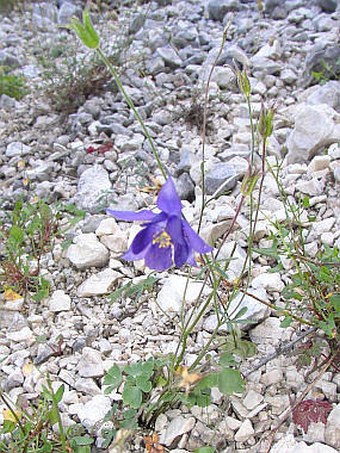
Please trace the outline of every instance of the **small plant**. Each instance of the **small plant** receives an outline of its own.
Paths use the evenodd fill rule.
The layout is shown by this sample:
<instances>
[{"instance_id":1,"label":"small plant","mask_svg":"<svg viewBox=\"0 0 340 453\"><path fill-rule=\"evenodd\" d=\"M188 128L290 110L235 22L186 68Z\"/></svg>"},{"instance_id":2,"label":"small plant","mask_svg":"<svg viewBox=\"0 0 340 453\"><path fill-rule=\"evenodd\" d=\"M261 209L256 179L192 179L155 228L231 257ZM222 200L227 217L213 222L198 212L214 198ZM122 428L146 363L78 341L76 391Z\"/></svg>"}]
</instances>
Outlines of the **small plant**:
<instances>
[{"instance_id":1,"label":"small plant","mask_svg":"<svg viewBox=\"0 0 340 453\"><path fill-rule=\"evenodd\" d=\"M49 292L49 282L41 276L41 262L44 254L51 249L54 237L60 233L58 229L60 217L63 210L74 220L80 220L81 211L78 210L71 206L64 208L56 206L52 207L43 200L39 200L34 203L25 203L22 201L16 201L8 219L0 223L0 242L2 249L3 258L0 264L0 281L4 288L9 288L18 293L24 296L33 293L33 299L37 301L41 300L47 296Z\"/></svg>"},{"instance_id":2,"label":"small plant","mask_svg":"<svg viewBox=\"0 0 340 453\"><path fill-rule=\"evenodd\" d=\"M42 392L38 399L30 404L26 403L24 407L15 407L9 400L6 395L0 391L0 398L4 405L3 414L4 420L2 429L0 431L0 451L4 453L20 452L25 453L51 453L55 452L66 453L91 453L90 445L94 442L92 438L83 435L83 429L78 425L71 426L66 432L63 426L60 411L58 406L64 394L64 384L60 385L56 391L53 390L52 384L49 376L46 376L46 384L42 388ZM30 372L32 365L26 364L26 372ZM53 429L54 424L58 426L58 430Z\"/></svg>"},{"instance_id":3,"label":"small plant","mask_svg":"<svg viewBox=\"0 0 340 453\"><path fill-rule=\"evenodd\" d=\"M239 371L230 367L231 361L227 361L222 358L218 366L219 371L204 373L191 372L187 367L180 366L175 371L172 367L173 357L158 359L151 358L146 361L137 362L120 367L114 364L104 377L105 394L109 394L123 384L122 395L122 404L120 408L116 403L104 420L114 422L114 427L105 431L106 447L110 445L119 430L124 429L132 430L143 427L152 428L158 415L170 407L175 407L182 403L189 407L196 405L202 407L208 406L211 402L211 387L216 387L225 395L229 395L243 391L244 383Z\"/></svg>"},{"instance_id":4,"label":"small plant","mask_svg":"<svg viewBox=\"0 0 340 453\"><path fill-rule=\"evenodd\" d=\"M317 399L315 400L309 399L300 402L293 410L293 422L298 426L303 429L304 433L307 433L309 425L313 422L316 423L320 422L326 424L328 416L332 409L332 405L328 401Z\"/></svg>"},{"instance_id":5,"label":"small plant","mask_svg":"<svg viewBox=\"0 0 340 453\"><path fill-rule=\"evenodd\" d=\"M9 69L4 67L0 67L0 95L5 94L10 97L19 100L23 98L28 92L28 89L26 85L26 81L24 77L20 75L11 74Z\"/></svg>"}]
</instances>

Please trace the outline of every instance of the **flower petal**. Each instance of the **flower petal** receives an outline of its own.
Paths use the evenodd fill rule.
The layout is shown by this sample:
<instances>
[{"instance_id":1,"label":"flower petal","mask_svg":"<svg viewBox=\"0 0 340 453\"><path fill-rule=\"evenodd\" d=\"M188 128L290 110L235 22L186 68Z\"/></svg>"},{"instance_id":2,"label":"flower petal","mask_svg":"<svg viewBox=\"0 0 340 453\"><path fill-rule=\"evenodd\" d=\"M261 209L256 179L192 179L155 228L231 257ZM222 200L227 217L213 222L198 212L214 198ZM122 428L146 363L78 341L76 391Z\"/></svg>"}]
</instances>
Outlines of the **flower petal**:
<instances>
[{"instance_id":1,"label":"flower petal","mask_svg":"<svg viewBox=\"0 0 340 453\"><path fill-rule=\"evenodd\" d=\"M183 228L182 221L180 217L175 215L169 217L167 224L166 230L170 236L171 240L174 245L174 259L176 267L180 267L186 262L189 252L190 244L186 239L183 234Z\"/></svg>"},{"instance_id":2,"label":"flower petal","mask_svg":"<svg viewBox=\"0 0 340 453\"><path fill-rule=\"evenodd\" d=\"M149 227L144 228L144 229L137 233L131 245L131 251L136 255L141 255L139 254L149 246L152 242L153 237L154 233L154 229Z\"/></svg>"},{"instance_id":3,"label":"flower petal","mask_svg":"<svg viewBox=\"0 0 340 453\"><path fill-rule=\"evenodd\" d=\"M172 263L172 247L165 247L161 248L156 244L152 244L149 248L146 254L145 259L145 264L148 268L153 269L159 271L163 271L171 267Z\"/></svg>"},{"instance_id":4,"label":"flower petal","mask_svg":"<svg viewBox=\"0 0 340 453\"><path fill-rule=\"evenodd\" d=\"M161 210L167 214L171 215L180 215L182 207L180 199L178 195L173 181L170 176L161 189L159 193L157 201L157 205Z\"/></svg>"},{"instance_id":5,"label":"flower petal","mask_svg":"<svg viewBox=\"0 0 340 453\"><path fill-rule=\"evenodd\" d=\"M187 261L189 254L189 247L187 243L183 243L183 244L176 243L174 249L174 259L176 267L181 267Z\"/></svg>"},{"instance_id":6,"label":"flower petal","mask_svg":"<svg viewBox=\"0 0 340 453\"><path fill-rule=\"evenodd\" d=\"M135 212L131 211L120 211L109 209L105 211L110 215L118 219L118 220L129 221L141 221L145 220L146 221L153 220L154 218L157 214L149 210L143 210Z\"/></svg>"},{"instance_id":7,"label":"flower petal","mask_svg":"<svg viewBox=\"0 0 340 453\"><path fill-rule=\"evenodd\" d=\"M182 219L182 222L184 234L191 248L199 253L203 253L202 254L211 252L214 249L204 241L191 227L186 220Z\"/></svg>"}]
</instances>

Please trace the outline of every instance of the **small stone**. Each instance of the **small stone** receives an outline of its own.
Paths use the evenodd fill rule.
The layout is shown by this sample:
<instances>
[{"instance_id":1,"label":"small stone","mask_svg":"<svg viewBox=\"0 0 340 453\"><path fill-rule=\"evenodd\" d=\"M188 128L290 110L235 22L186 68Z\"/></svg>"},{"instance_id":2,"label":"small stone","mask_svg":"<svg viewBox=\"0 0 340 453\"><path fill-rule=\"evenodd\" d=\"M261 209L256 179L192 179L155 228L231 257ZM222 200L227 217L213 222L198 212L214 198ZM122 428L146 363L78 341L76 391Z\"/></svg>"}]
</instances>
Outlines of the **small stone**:
<instances>
[{"instance_id":1,"label":"small stone","mask_svg":"<svg viewBox=\"0 0 340 453\"><path fill-rule=\"evenodd\" d=\"M293 130L289 136L286 143L288 150L287 159L288 163L292 163L308 161L324 147L332 143L340 141L340 127L336 119L338 115L332 108L324 104L315 106L306 104L300 104L295 113L295 125ZM315 124L319 124L316 129Z\"/></svg>"},{"instance_id":2,"label":"small stone","mask_svg":"<svg viewBox=\"0 0 340 453\"><path fill-rule=\"evenodd\" d=\"M330 445L339 451L340 449L340 404L338 404L330 413L328 416L327 421L325 433L325 439L326 443Z\"/></svg>"},{"instance_id":3,"label":"small stone","mask_svg":"<svg viewBox=\"0 0 340 453\"><path fill-rule=\"evenodd\" d=\"M220 187L224 192L234 188L237 182L244 174L244 170L239 171L230 163L224 163L218 163L212 166L212 168L207 171L205 178L205 185L206 191L208 195L213 195Z\"/></svg>"},{"instance_id":4,"label":"small stone","mask_svg":"<svg viewBox=\"0 0 340 453\"><path fill-rule=\"evenodd\" d=\"M103 271L91 276L81 284L78 288L77 293L78 297L89 297L106 294L113 290L113 284L119 279L123 275L109 268Z\"/></svg>"},{"instance_id":5,"label":"small stone","mask_svg":"<svg viewBox=\"0 0 340 453\"><path fill-rule=\"evenodd\" d=\"M280 321L278 318L270 317L263 322L257 326L253 329L249 331L250 340L257 344L262 344L260 345L267 344L273 346L275 346L279 344L284 333L285 333L285 329L280 327Z\"/></svg>"},{"instance_id":6,"label":"small stone","mask_svg":"<svg viewBox=\"0 0 340 453\"><path fill-rule=\"evenodd\" d=\"M182 61L182 60L172 47L168 46L165 47L157 48L157 52L161 58L162 58L165 63L165 65L171 67L169 68L175 69L181 66L183 62Z\"/></svg>"},{"instance_id":7,"label":"small stone","mask_svg":"<svg viewBox=\"0 0 340 453\"><path fill-rule=\"evenodd\" d=\"M105 235L108 235L115 234L119 229L118 225L116 221L113 217L109 217L102 220L99 225L95 232L98 237Z\"/></svg>"},{"instance_id":8,"label":"small stone","mask_svg":"<svg viewBox=\"0 0 340 453\"><path fill-rule=\"evenodd\" d=\"M75 201L79 207L92 213L96 213L101 209L99 201L103 196L106 193L112 188L112 184L109 178L109 174L105 169L98 165L94 165L94 166L84 171L79 178L78 186L78 190L75 196Z\"/></svg>"},{"instance_id":9,"label":"small stone","mask_svg":"<svg viewBox=\"0 0 340 453\"><path fill-rule=\"evenodd\" d=\"M338 453L338 451L324 444L316 441L313 445L309 446L304 442L297 442L292 434L288 434L283 436L277 444L273 445L271 449L271 453Z\"/></svg>"},{"instance_id":10,"label":"small stone","mask_svg":"<svg viewBox=\"0 0 340 453\"><path fill-rule=\"evenodd\" d=\"M53 292L49 301L49 310L53 312L69 311L71 307L71 299L69 295L65 294L65 292L61 290L57 290Z\"/></svg>"},{"instance_id":11,"label":"small stone","mask_svg":"<svg viewBox=\"0 0 340 453\"><path fill-rule=\"evenodd\" d=\"M324 156L315 156L310 163L307 168L308 172L312 173L326 169L328 169L330 165L331 160L330 156L326 155L322 155Z\"/></svg>"},{"instance_id":12,"label":"small stone","mask_svg":"<svg viewBox=\"0 0 340 453\"><path fill-rule=\"evenodd\" d=\"M189 305L196 301L200 294L202 289L202 283L197 281L189 280L185 277L177 275L171 275L163 281L163 285L157 296L157 302L162 309L164 311L168 313L174 312L175 313L179 313L183 303ZM208 287L206 286L203 291L203 295L209 291ZM183 299L185 294L185 302Z\"/></svg>"},{"instance_id":13,"label":"small stone","mask_svg":"<svg viewBox=\"0 0 340 453\"><path fill-rule=\"evenodd\" d=\"M235 80L236 80L234 71L230 68L229 67L225 67L217 66L215 69L211 80L216 83L219 87L221 89L225 89L230 88L231 84L235 82Z\"/></svg>"},{"instance_id":14,"label":"small stone","mask_svg":"<svg viewBox=\"0 0 340 453\"><path fill-rule=\"evenodd\" d=\"M264 397L262 395L255 391L251 389L247 392L247 393L243 400L243 404L248 410L252 410L262 402Z\"/></svg>"},{"instance_id":15,"label":"small stone","mask_svg":"<svg viewBox=\"0 0 340 453\"><path fill-rule=\"evenodd\" d=\"M102 267L106 265L109 259L109 252L105 246L99 242L95 234L93 233L88 233L77 236L74 240L74 243L68 249L67 253L67 257L71 262L76 267L81 270L86 269L92 267Z\"/></svg>"},{"instance_id":16,"label":"small stone","mask_svg":"<svg viewBox=\"0 0 340 453\"><path fill-rule=\"evenodd\" d=\"M25 327L20 330L12 332L7 332L7 338L12 341L17 342L24 342L29 345L31 345L35 340L33 333L29 327Z\"/></svg>"},{"instance_id":17,"label":"small stone","mask_svg":"<svg viewBox=\"0 0 340 453\"><path fill-rule=\"evenodd\" d=\"M298 77L296 73L291 69L283 69L281 72L281 73L280 77L282 81L289 85L293 83L297 80Z\"/></svg>"},{"instance_id":18,"label":"small stone","mask_svg":"<svg viewBox=\"0 0 340 453\"><path fill-rule=\"evenodd\" d=\"M245 442L251 437L254 435L254 429L250 420L246 419L242 424L239 429L235 435L235 441L238 442Z\"/></svg>"},{"instance_id":19,"label":"small stone","mask_svg":"<svg viewBox=\"0 0 340 453\"><path fill-rule=\"evenodd\" d=\"M311 179L313 180L303 181L299 181L296 185L296 190L307 195L314 196L322 194L324 187L324 186L321 182L316 179Z\"/></svg>"},{"instance_id":20,"label":"small stone","mask_svg":"<svg viewBox=\"0 0 340 453\"><path fill-rule=\"evenodd\" d=\"M332 13L336 11L338 5L338 1L336 0L318 0L318 3L322 10L323 11L327 13Z\"/></svg>"},{"instance_id":21,"label":"small stone","mask_svg":"<svg viewBox=\"0 0 340 453\"><path fill-rule=\"evenodd\" d=\"M89 395L94 396L100 394L101 394L101 390L94 380L95 379L89 378L80 378L74 383L74 387L77 391L86 394L84 395Z\"/></svg>"},{"instance_id":22,"label":"small stone","mask_svg":"<svg viewBox=\"0 0 340 453\"><path fill-rule=\"evenodd\" d=\"M225 419L226 422L228 427L232 430L235 431L239 429L242 424L243 423L239 420L233 417L229 416L228 415Z\"/></svg>"},{"instance_id":23,"label":"small stone","mask_svg":"<svg viewBox=\"0 0 340 453\"><path fill-rule=\"evenodd\" d=\"M312 421L308 427L308 429L307 433L303 433L303 440L309 443L318 442L325 442L325 424L321 422L316 423Z\"/></svg>"},{"instance_id":24,"label":"small stone","mask_svg":"<svg viewBox=\"0 0 340 453\"><path fill-rule=\"evenodd\" d=\"M279 273L266 273L266 272L259 275L252 280L251 285L254 289L263 288L266 290L271 292L275 291L280 292L282 291L285 285L282 281Z\"/></svg>"},{"instance_id":25,"label":"small stone","mask_svg":"<svg viewBox=\"0 0 340 453\"><path fill-rule=\"evenodd\" d=\"M101 354L96 350L89 347L84 347L82 352L82 356L79 362L78 366L79 376L86 378L97 377L101 377L104 375L104 371L103 362L101 358Z\"/></svg>"},{"instance_id":26,"label":"small stone","mask_svg":"<svg viewBox=\"0 0 340 453\"><path fill-rule=\"evenodd\" d=\"M95 425L103 420L105 416L110 410L112 406L110 398L103 395L97 395L87 402L87 403L79 405L77 412L79 418L81 423L87 430L91 431Z\"/></svg>"},{"instance_id":27,"label":"small stone","mask_svg":"<svg viewBox=\"0 0 340 453\"><path fill-rule=\"evenodd\" d=\"M4 154L8 157L25 156L31 152L31 147L24 144L20 142L13 142L8 145Z\"/></svg>"},{"instance_id":28,"label":"small stone","mask_svg":"<svg viewBox=\"0 0 340 453\"><path fill-rule=\"evenodd\" d=\"M196 422L194 417L185 417L181 415L178 415L171 421L169 425L164 434L161 435L159 443L167 446L171 446L175 439L192 430Z\"/></svg>"},{"instance_id":29,"label":"small stone","mask_svg":"<svg viewBox=\"0 0 340 453\"><path fill-rule=\"evenodd\" d=\"M281 382L283 378L283 372L281 368L276 368L268 371L261 377L260 382L267 386L273 385Z\"/></svg>"},{"instance_id":30,"label":"small stone","mask_svg":"<svg viewBox=\"0 0 340 453\"><path fill-rule=\"evenodd\" d=\"M210 0L208 4L208 9L209 17L210 19L218 21L223 22L224 17L227 13L231 11L235 11L239 10L240 6L240 2L237 0Z\"/></svg>"},{"instance_id":31,"label":"small stone","mask_svg":"<svg viewBox=\"0 0 340 453\"><path fill-rule=\"evenodd\" d=\"M68 25L71 21L71 19L75 16L79 16L79 9L76 5L71 2L67 1L64 1L61 5L59 10L58 13L58 23L62 25Z\"/></svg>"},{"instance_id":32,"label":"small stone","mask_svg":"<svg viewBox=\"0 0 340 453\"><path fill-rule=\"evenodd\" d=\"M20 369L16 369L10 373L4 383L6 390L8 391L16 387L20 387L24 381L24 377Z\"/></svg>"}]
</instances>

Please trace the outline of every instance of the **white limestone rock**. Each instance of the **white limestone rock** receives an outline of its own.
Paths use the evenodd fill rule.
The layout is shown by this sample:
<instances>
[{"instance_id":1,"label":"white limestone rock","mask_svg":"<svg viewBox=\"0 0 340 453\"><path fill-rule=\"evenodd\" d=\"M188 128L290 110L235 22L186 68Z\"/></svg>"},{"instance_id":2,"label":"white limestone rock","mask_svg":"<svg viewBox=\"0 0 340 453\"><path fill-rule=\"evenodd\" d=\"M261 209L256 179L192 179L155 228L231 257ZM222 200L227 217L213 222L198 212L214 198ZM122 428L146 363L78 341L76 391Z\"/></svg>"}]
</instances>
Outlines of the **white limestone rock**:
<instances>
[{"instance_id":1,"label":"white limestone rock","mask_svg":"<svg viewBox=\"0 0 340 453\"><path fill-rule=\"evenodd\" d=\"M87 429L91 431L97 423L101 422L105 416L110 410L112 405L109 397L102 395L96 395L90 400L84 404L78 404L76 409L76 413L78 416L82 425Z\"/></svg>"},{"instance_id":2,"label":"white limestone rock","mask_svg":"<svg viewBox=\"0 0 340 453\"><path fill-rule=\"evenodd\" d=\"M190 306L197 298L200 294L202 287L202 282L190 280L188 281L186 277L176 275L172 275L163 280L164 283L162 288L157 295L157 302L163 311L170 313L179 313L183 303L184 303ZM207 285L203 290L203 294L207 294L208 289ZM183 301L185 295L185 303Z\"/></svg>"},{"instance_id":3,"label":"white limestone rock","mask_svg":"<svg viewBox=\"0 0 340 453\"><path fill-rule=\"evenodd\" d=\"M278 273L273 273L265 272L261 274L260 274L253 279L251 283L251 286L256 289L261 288L262 288L270 292L277 291L277 292L281 292L285 286L281 279L280 274Z\"/></svg>"},{"instance_id":4,"label":"white limestone rock","mask_svg":"<svg viewBox=\"0 0 340 453\"><path fill-rule=\"evenodd\" d=\"M106 265L109 259L109 252L105 246L101 243L99 241L97 237L94 233L86 233L78 236L74 239L74 243L68 249L66 256L77 269L82 270L92 267L102 267Z\"/></svg>"},{"instance_id":5,"label":"white limestone rock","mask_svg":"<svg viewBox=\"0 0 340 453\"><path fill-rule=\"evenodd\" d=\"M316 106L304 104L300 104L296 110L295 117L295 125L293 130L289 136L286 143L288 150L287 163L305 162L309 160L325 147L340 140L340 115L332 108L325 104L321 104Z\"/></svg>"},{"instance_id":6,"label":"white limestone rock","mask_svg":"<svg viewBox=\"0 0 340 453\"><path fill-rule=\"evenodd\" d=\"M53 292L49 301L49 310L53 312L69 311L71 307L71 300L70 296L66 294L63 290L57 290Z\"/></svg>"},{"instance_id":7,"label":"white limestone rock","mask_svg":"<svg viewBox=\"0 0 340 453\"><path fill-rule=\"evenodd\" d=\"M77 293L78 297L89 297L101 295L109 293L113 288L114 283L123 275L109 268L91 276L82 283L78 288Z\"/></svg>"},{"instance_id":8,"label":"white limestone rock","mask_svg":"<svg viewBox=\"0 0 340 453\"><path fill-rule=\"evenodd\" d=\"M331 412L328 417L326 426L325 435L325 439L327 443L339 451L340 449L340 404L338 404Z\"/></svg>"},{"instance_id":9,"label":"white limestone rock","mask_svg":"<svg viewBox=\"0 0 340 453\"><path fill-rule=\"evenodd\" d=\"M79 375L84 378L93 378L102 377L104 374L104 368L103 363L100 352L92 348L88 347L84 347L82 352L82 356L79 362L78 367Z\"/></svg>"}]
</instances>

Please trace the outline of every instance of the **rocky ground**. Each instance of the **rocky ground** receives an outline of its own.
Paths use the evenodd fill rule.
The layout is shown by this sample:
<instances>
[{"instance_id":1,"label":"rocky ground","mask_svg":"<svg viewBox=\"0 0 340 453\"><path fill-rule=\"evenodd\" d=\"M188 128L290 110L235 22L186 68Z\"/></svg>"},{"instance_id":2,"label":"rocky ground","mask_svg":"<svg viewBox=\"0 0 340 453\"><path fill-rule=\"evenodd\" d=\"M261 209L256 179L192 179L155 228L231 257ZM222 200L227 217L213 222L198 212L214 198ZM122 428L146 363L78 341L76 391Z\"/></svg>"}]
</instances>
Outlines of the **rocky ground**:
<instances>
[{"instance_id":1,"label":"rocky ground","mask_svg":"<svg viewBox=\"0 0 340 453\"><path fill-rule=\"evenodd\" d=\"M120 259L137 227L106 217L105 207L134 210L154 204L155 194L141 189L163 180L146 139L122 96L110 82L96 95L90 94L75 111L67 112L69 99L58 98L65 103L64 112L56 109L59 87L47 95L45 69L38 58L57 48L76 42L71 32L59 27L81 12L84 1L60 0L26 4L20 9L0 17L0 65L10 67L25 75L32 91L19 102L3 94L0 98L0 178L2 218L20 196L28 201L38 197L52 202L73 203L86 212L86 218L66 233L70 246L62 247L63 238L56 238L52 251L44 255L42 265L44 274L51 284L51 295L41 302L16 303L0 301L0 372L2 388L14 402L19 398L34 399L40 391L44 373L49 372L53 382L66 384L61 409L65 426L79 421L96 439L96 451L102 451L101 421L119 395L103 395L103 376L114 363L121 364L175 352L179 335L176 325L186 279L184 269L163 273L152 292L137 302L127 297L110 304L112 290L130 281L137 282L146 271L141 264L129 264ZM206 191L211 196L222 186L230 191L206 207L202 234L207 241L216 240L223 234L235 214L240 198L241 179L247 172L251 139L247 106L236 85L234 65L249 68L254 116L259 114L262 99L275 107L274 132L268 142L268 162L283 161L279 180L292 201L307 195L317 220L306 225L305 245L311 257L325 244L340 247L340 149L337 143L340 139L339 27L339 9L335 0L266 0L264 14L253 0L163 0L135 2L121 1L95 8L93 16L108 52L117 46L121 57L121 80L145 122L164 162L173 176L188 219L194 227L198 223L201 177L200 171L203 88L220 47L224 26L231 20L227 40L213 74L210 88L206 152ZM245 331L257 348L256 356L242 363L241 370L248 377L245 393L226 398L216 391L211 405L207 409L179 407L159 416L155 428L167 450L185 453L210 444L219 452L267 452L271 434L293 402L307 390L306 397L327 400L333 407L326 423L312 423L305 434L289 417L278 429L270 452L337 452L340 447L340 435L338 395L339 375L330 367L312 387L307 386L319 375L309 367L297 367L296 355L278 351L305 331L298 326L281 329L279 317L248 295ZM270 274L270 261L256 257L250 282L250 293L269 302L279 301L282 289L289 280L290 268ZM274 178L268 173L264 180L262 207L255 237L256 246L266 246L271 219L285 220L285 208ZM248 210L245 206L227 243L222 248L221 257L227 258L235 245L236 251L228 273L231 281L240 275L247 243ZM187 349L185 364L192 364L217 322L213 311L207 313ZM144 451L139 433L126 443L122 451ZM194 302L199 282L191 281L186 299L188 309ZM87 53L77 42L78 61ZM28 374L26 365L31 362L36 366ZM322 74L318 82L312 76L312 71ZM64 60L62 54L55 56L59 66Z\"/></svg>"}]
</instances>

